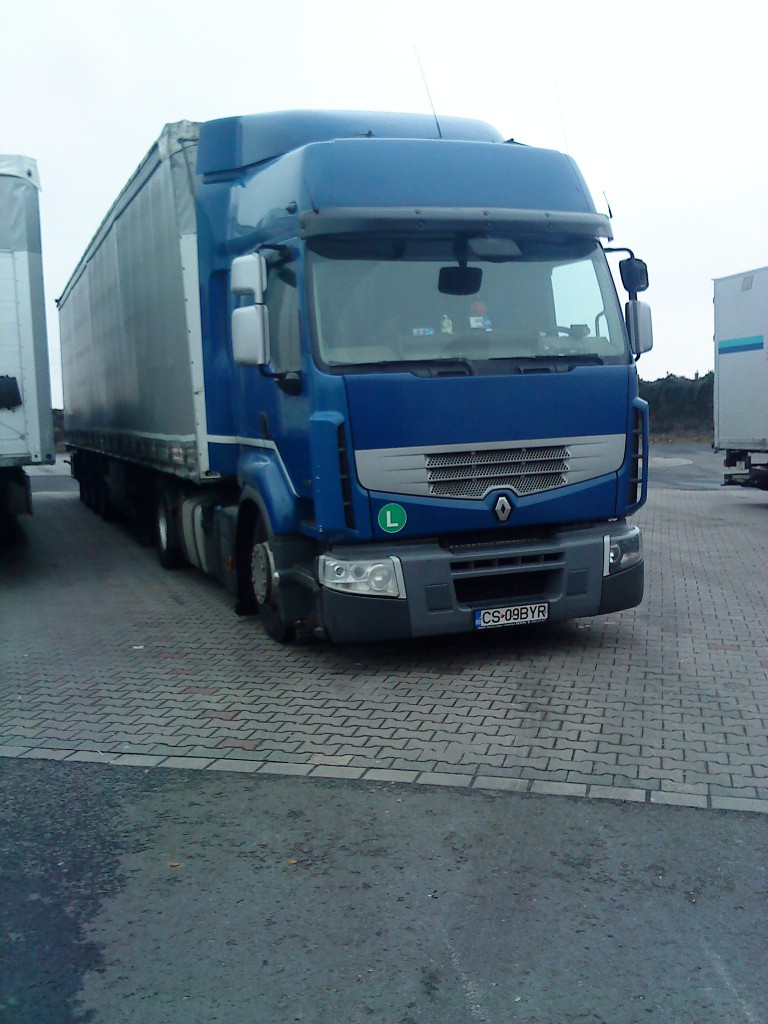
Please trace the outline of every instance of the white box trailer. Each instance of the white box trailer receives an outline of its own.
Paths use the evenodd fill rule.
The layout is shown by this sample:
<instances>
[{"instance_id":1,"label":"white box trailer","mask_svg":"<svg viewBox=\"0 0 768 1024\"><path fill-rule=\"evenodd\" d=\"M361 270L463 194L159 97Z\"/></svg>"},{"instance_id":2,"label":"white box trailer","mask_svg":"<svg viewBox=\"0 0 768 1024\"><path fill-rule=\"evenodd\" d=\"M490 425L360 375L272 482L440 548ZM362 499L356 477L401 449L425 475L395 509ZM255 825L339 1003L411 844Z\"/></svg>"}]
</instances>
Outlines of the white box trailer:
<instances>
[{"instance_id":1,"label":"white box trailer","mask_svg":"<svg viewBox=\"0 0 768 1024\"><path fill-rule=\"evenodd\" d=\"M55 455L44 297L38 195L40 184L35 160L21 155L0 155L0 519L32 511L30 484L22 467L54 463Z\"/></svg>"},{"instance_id":2,"label":"white box trailer","mask_svg":"<svg viewBox=\"0 0 768 1024\"><path fill-rule=\"evenodd\" d=\"M714 424L714 448L725 452L725 483L752 485L768 489L768 266L714 280L715 352Z\"/></svg>"}]
</instances>

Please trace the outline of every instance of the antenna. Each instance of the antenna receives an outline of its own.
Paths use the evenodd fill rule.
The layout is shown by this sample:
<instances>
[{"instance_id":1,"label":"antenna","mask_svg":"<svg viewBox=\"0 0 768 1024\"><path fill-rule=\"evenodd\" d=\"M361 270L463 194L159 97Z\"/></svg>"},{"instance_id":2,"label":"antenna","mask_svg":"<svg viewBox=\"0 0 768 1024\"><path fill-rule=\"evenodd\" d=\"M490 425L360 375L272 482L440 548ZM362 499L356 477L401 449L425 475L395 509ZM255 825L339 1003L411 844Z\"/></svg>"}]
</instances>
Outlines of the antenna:
<instances>
[{"instance_id":1,"label":"antenna","mask_svg":"<svg viewBox=\"0 0 768 1024\"><path fill-rule=\"evenodd\" d=\"M425 74L422 66L417 47L414 45L414 51L419 68L435 121L439 139L442 139L443 137L439 122L432 99Z\"/></svg>"}]
</instances>

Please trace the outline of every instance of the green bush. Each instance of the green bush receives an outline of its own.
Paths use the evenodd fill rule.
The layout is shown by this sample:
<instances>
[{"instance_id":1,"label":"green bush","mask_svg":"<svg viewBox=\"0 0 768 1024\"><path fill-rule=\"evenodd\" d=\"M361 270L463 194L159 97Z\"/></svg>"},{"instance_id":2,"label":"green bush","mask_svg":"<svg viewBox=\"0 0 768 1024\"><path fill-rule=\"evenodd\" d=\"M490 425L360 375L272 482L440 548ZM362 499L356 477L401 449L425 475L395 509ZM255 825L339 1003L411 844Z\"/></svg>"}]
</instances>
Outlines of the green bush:
<instances>
[{"instance_id":1,"label":"green bush","mask_svg":"<svg viewBox=\"0 0 768 1024\"><path fill-rule=\"evenodd\" d=\"M713 404L714 372L692 379L671 375L652 382L640 381L640 395L650 404L650 427L652 435L687 436L698 436L710 439L713 433Z\"/></svg>"}]
</instances>

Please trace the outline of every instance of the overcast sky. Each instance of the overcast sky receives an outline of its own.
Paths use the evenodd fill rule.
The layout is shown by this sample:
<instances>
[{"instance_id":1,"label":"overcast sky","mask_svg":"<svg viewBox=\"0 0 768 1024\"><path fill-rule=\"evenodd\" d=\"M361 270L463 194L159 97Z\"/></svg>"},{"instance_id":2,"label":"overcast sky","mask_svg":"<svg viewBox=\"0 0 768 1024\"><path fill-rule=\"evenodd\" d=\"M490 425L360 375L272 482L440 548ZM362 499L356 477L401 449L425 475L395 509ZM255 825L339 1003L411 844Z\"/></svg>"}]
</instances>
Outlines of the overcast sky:
<instances>
[{"instance_id":1,"label":"overcast sky","mask_svg":"<svg viewBox=\"0 0 768 1024\"><path fill-rule=\"evenodd\" d=\"M568 151L579 163L602 213L610 201L616 245L630 246L649 265L655 346L638 364L643 379L708 372L713 366L712 279L768 264L768 134L765 124L767 70L764 4L740 0L717 4L671 0L636 3L469 0L389 0L381 4L341 0L0 0L0 36L3 80L0 86L0 153L20 153L37 159L42 183L41 208L49 338L52 353L54 404L61 403L57 318L54 302L108 207L166 123L295 108L431 111L415 53L417 49L437 114L477 117L521 142Z\"/></svg>"}]
</instances>

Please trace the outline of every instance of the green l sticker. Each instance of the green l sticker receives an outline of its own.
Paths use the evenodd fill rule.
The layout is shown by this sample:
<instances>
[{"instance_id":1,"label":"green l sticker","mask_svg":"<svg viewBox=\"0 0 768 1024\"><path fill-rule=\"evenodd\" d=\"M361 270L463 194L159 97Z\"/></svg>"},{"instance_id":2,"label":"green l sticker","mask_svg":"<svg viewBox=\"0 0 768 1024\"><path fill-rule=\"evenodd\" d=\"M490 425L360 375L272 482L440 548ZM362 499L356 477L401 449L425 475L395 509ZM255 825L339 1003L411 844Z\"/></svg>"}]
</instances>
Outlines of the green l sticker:
<instances>
[{"instance_id":1,"label":"green l sticker","mask_svg":"<svg viewBox=\"0 0 768 1024\"><path fill-rule=\"evenodd\" d=\"M406 524L407 516L405 509L400 505L396 503L389 503L381 508L378 514L378 524L383 531L389 533L396 533L402 530Z\"/></svg>"}]
</instances>

